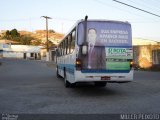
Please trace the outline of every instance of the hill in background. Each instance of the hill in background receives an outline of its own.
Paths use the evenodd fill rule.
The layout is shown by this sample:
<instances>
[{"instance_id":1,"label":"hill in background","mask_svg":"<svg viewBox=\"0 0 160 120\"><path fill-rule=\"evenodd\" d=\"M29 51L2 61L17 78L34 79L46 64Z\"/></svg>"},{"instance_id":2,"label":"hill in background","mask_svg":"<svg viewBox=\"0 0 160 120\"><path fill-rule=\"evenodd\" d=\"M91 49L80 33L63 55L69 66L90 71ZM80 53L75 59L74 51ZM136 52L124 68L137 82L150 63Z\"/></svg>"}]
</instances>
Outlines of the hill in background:
<instances>
[{"instance_id":1,"label":"hill in background","mask_svg":"<svg viewBox=\"0 0 160 120\"><path fill-rule=\"evenodd\" d=\"M34 38L36 39L31 41L34 42L35 40L39 40L43 45L46 41L46 30L37 30L33 32L25 31L20 31L18 32L22 35L29 35ZM53 30L49 30L48 32L48 36L49 42L50 40L53 44L58 45L56 44L60 42L60 41L64 36L64 34L58 33Z\"/></svg>"},{"instance_id":2,"label":"hill in background","mask_svg":"<svg viewBox=\"0 0 160 120\"><path fill-rule=\"evenodd\" d=\"M1 41L3 39L15 41L20 43L18 44L34 45L45 45L46 43L46 30L37 30L32 32L28 31L18 31L15 29L14 29L10 31L9 30L3 31L5 30L1 31L0 36ZM57 45L64 36L64 34L58 33L53 30L49 30L48 33L48 35L49 43L53 45Z\"/></svg>"}]
</instances>

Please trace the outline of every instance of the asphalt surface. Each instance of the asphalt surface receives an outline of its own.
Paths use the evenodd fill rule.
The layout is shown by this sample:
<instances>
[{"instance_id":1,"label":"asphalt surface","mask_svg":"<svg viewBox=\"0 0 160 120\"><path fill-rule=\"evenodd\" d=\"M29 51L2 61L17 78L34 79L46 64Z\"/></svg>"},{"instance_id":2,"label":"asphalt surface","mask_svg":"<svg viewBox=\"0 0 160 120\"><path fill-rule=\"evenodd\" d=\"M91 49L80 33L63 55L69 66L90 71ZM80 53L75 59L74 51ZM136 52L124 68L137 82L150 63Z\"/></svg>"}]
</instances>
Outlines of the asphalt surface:
<instances>
[{"instance_id":1,"label":"asphalt surface","mask_svg":"<svg viewBox=\"0 0 160 120\"><path fill-rule=\"evenodd\" d=\"M109 114L114 113L114 114L125 113L160 113L160 72L153 72L135 71L135 79L133 82L124 84L112 83L108 84L106 87L102 88L95 87L91 84L81 84L74 88L65 88L63 79L57 79L54 64L40 61L17 60L0 59L1 64L0 69L0 113L30 113L35 114L40 113L44 114L48 113L57 114L61 113L66 114L70 113L77 114L101 114L105 113Z\"/></svg>"}]
</instances>

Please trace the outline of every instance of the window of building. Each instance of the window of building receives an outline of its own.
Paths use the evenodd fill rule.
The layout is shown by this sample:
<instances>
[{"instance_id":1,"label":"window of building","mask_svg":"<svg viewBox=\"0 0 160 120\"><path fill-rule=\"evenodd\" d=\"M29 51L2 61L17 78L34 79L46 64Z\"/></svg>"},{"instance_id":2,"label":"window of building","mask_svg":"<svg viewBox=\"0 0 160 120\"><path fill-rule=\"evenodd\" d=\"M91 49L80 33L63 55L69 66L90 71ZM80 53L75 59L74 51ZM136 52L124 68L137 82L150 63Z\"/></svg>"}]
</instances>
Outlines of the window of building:
<instances>
[{"instance_id":1,"label":"window of building","mask_svg":"<svg viewBox=\"0 0 160 120\"><path fill-rule=\"evenodd\" d=\"M30 57L34 57L34 53L32 53L31 52Z\"/></svg>"}]
</instances>

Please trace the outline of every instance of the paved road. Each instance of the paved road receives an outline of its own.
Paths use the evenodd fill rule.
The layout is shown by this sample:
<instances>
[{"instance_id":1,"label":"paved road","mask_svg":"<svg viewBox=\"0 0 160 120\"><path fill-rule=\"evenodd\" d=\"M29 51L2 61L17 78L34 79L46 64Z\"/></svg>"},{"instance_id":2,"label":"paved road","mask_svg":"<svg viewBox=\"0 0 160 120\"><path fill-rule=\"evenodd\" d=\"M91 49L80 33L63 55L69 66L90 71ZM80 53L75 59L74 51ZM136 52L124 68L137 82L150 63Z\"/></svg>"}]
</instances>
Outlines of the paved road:
<instances>
[{"instance_id":1,"label":"paved road","mask_svg":"<svg viewBox=\"0 0 160 120\"><path fill-rule=\"evenodd\" d=\"M135 81L130 83L122 84L110 83L104 88L98 88L91 85L80 85L76 88L65 88L63 80L56 78L55 69L53 65L46 64L46 62L36 61L16 60L0 59L1 64L0 69L0 113L86 113L84 114L93 113L154 113L160 113L160 74L157 72L151 72L135 71Z\"/></svg>"}]
</instances>

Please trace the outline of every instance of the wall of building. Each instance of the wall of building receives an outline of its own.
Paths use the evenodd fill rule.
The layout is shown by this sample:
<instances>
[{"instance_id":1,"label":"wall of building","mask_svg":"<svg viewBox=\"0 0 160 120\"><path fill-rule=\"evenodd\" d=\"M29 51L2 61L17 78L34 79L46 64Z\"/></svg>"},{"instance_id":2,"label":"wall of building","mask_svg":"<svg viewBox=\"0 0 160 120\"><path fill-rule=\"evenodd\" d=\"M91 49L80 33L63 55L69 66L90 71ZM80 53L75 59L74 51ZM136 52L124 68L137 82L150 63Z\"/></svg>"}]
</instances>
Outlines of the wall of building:
<instances>
[{"instance_id":1,"label":"wall of building","mask_svg":"<svg viewBox=\"0 0 160 120\"><path fill-rule=\"evenodd\" d=\"M160 49L156 49L158 50L153 50L152 53L152 61L153 59L152 63L156 65L159 64L160 64Z\"/></svg>"},{"instance_id":2,"label":"wall of building","mask_svg":"<svg viewBox=\"0 0 160 120\"><path fill-rule=\"evenodd\" d=\"M134 52L134 63L140 67L143 68L148 68L152 67L152 66L157 64L158 66L160 63L160 45L142 45L138 46L134 46L133 48Z\"/></svg>"},{"instance_id":3,"label":"wall of building","mask_svg":"<svg viewBox=\"0 0 160 120\"><path fill-rule=\"evenodd\" d=\"M42 47L40 46L23 45L14 45L2 44L2 49L0 53L1 54L0 56L6 58L11 58L26 59L38 59L42 58L40 56L40 51Z\"/></svg>"},{"instance_id":4,"label":"wall of building","mask_svg":"<svg viewBox=\"0 0 160 120\"><path fill-rule=\"evenodd\" d=\"M19 52L15 52L3 51L3 57L6 58L23 58L23 53Z\"/></svg>"},{"instance_id":5,"label":"wall of building","mask_svg":"<svg viewBox=\"0 0 160 120\"><path fill-rule=\"evenodd\" d=\"M40 53L29 53L19 52L7 51L3 51L3 56L2 54L3 58L11 58L24 59L40 59Z\"/></svg>"},{"instance_id":6,"label":"wall of building","mask_svg":"<svg viewBox=\"0 0 160 120\"><path fill-rule=\"evenodd\" d=\"M0 43L0 50L3 50L3 44Z\"/></svg>"},{"instance_id":7,"label":"wall of building","mask_svg":"<svg viewBox=\"0 0 160 120\"><path fill-rule=\"evenodd\" d=\"M47 50L42 48L40 51L41 60L47 61L46 60L46 55L47 57L46 53L47 55Z\"/></svg>"},{"instance_id":8,"label":"wall of building","mask_svg":"<svg viewBox=\"0 0 160 120\"><path fill-rule=\"evenodd\" d=\"M54 50L49 50L49 61L55 61L56 53L56 51Z\"/></svg>"}]
</instances>

